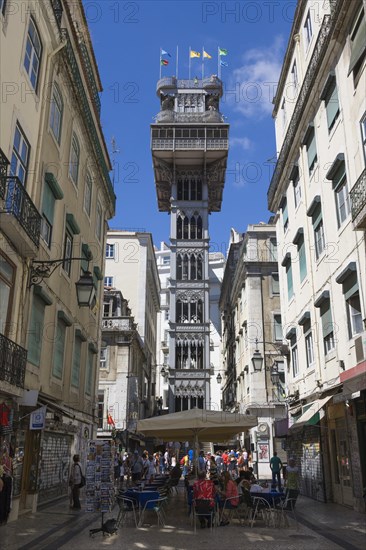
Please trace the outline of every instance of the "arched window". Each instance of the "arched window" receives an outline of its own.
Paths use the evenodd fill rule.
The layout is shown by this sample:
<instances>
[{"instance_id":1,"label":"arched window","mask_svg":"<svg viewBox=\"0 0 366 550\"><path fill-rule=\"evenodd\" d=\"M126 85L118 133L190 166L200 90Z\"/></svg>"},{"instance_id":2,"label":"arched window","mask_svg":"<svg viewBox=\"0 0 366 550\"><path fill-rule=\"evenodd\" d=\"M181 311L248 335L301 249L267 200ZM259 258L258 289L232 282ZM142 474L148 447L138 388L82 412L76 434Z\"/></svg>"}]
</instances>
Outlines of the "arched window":
<instances>
[{"instance_id":1,"label":"arched window","mask_svg":"<svg viewBox=\"0 0 366 550\"><path fill-rule=\"evenodd\" d=\"M196 279L198 280L202 280L203 276L202 275L202 257L203 256L199 255L197 257L197 275Z\"/></svg>"},{"instance_id":2,"label":"arched window","mask_svg":"<svg viewBox=\"0 0 366 550\"><path fill-rule=\"evenodd\" d=\"M181 254L177 254L177 269L176 274L177 280L182 280L183 266L183 261L182 256Z\"/></svg>"},{"instance_id":3,"label":"arched window","mask_svg":"<svg viewBox=\"0 0 366 550\"><path fill-rule=\"evenodd\" d=\"M69 174L73 181L77 187L78 181L79 166L80 158L80 149L79 142L75 133L73 133L72 136L70 153L69 170Z\"/></svg>"},{"instance_id":4,"label":"arched window","mask_svg":"<svg viewBox=\"0 0 366 550\"><path fill-rule=\"evenodd\" d=\"M196 233L197 235L197 239L202 239L202 220L201 216L198 216L197 219L197 229Z\"/></svg>"},{"instance_id":5,"label":"arched window","mask_svg":"<svg viewBox=\"0 0 366 550\"><path fill-rule=\"evenodd\" d=\"M24 63L24 67L27 73L33 88L35 91L37 87L40 69L42 52L42 45L39 33L34 22L33 18L30 18L29 22L27 38L25 50Z\"/></svg>"},{"instance_id":6,"label":"arched window","mask_svg":"<svg viewBox=\"0 0 366 550\"><path fill-rule=\"evenodd\" d=\"M53 87L52 98L50 108L50 127L58 143L60 143L61 137L62 122L63 112L63 101L61 93L58 86L54 81Z\"/></svg>"},{"instance_id":7,"label":"arched window","mask_svg":"<svg viewBox=\"0 0 366 550\"><path fill-rule=\"evenodd\" d=\"M188 254L184 254L183 259L183 265L182 280L188 280L189 278L189 258Z\"/></svg>"},{"instance_id":8,"label":"arched window","mask_svg":"<svg viewBox=\"0 0 366 550\"><path fill-rule=\"evenodd\" d=\"M192 280L196 280L197 276L197 260L195 255L193 254L192 253L190 260L190 265L191 269L190 272L190 279Z\"/></svg>"},{"instance_id":9,"label":"arched window","mask_svg":"<svg viewBox=\"0 0 366 550\"><path fill-rule=\"evenodd\" d=\"M185 216L183 222L183 239L189 239L189 221L187 216Z\"/></svg>"},{"instance_id":10,"label":"arched window","mask_svg":"<svg viewBox=\"0 0 366 550\"><path fill-rule=\"evenodd\" d=\"M190 220L190 239L196 239L197 237L196 217L195 215L194 215L193 215Z\"/></svg>"}]
</instances>

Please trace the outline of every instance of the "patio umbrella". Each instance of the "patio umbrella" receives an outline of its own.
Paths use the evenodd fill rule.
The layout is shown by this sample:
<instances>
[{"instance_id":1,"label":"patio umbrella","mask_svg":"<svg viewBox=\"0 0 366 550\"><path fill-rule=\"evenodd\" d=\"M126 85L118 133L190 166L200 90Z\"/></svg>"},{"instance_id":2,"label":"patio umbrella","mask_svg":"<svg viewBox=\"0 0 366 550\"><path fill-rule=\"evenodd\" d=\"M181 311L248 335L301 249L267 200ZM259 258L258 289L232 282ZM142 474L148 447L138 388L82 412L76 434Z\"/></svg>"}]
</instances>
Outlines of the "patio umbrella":
<instances>
[{"instance_id":1,"label":"patio umbrella","mask_svg":"<svg viewBox=\"0 0 366 550\"><path fill-rule=\"evenodd\" d=\"M154 436L165 441L173 441L194 440L196 449L198 449L198 441L215 442L224 441L241 432L258 424L257 417L252 415L245 415L223 411L217 411L194 408L194 409L154 417L147 419L137 421L137 431L142 433L147 436Z\"/></svg>"}]
</instances>

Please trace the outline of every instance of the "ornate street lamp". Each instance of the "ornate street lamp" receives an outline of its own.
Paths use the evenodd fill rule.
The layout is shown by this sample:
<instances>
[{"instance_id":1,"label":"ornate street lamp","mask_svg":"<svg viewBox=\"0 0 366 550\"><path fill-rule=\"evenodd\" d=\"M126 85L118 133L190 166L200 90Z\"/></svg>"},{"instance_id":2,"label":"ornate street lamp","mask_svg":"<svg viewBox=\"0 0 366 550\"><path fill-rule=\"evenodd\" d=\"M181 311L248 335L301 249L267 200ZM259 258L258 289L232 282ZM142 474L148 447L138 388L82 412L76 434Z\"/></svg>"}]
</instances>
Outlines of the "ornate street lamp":
<instances>
[{"instance_id":1,"label":"ornate street lamp","mask_svg":"<svg viewBox=\"0 0 366 550\"><path fill-rule=\"evenodd\" d=\"M262 369L263 361L263 357L260 352L258 348L259 347L257 347L253 354L252 361L253 368L255 372L260 372ZM256 339L256 346L258 345L258 341Z\"/></svg>"},{"instance_id":2,"label":"ornate street lamp","mask_svg":"<svg viewBox=\"0 0 366 550\"><path fill-rule=\"evenodd\" d=\"M220 373L219 372L216 378L218 384L221 384L222 380L222 377Z\"/></svg>"}]
</instances>

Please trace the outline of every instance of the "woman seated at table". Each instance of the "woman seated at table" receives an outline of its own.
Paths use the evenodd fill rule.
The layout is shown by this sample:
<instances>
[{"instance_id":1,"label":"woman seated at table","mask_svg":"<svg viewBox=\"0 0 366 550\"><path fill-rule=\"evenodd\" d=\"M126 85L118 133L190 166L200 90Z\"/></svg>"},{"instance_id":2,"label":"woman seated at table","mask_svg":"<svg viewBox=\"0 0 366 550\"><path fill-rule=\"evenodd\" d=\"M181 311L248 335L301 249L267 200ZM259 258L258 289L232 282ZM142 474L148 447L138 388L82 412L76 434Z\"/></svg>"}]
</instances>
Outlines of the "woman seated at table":
<instances>
[{"instance_id":1,"label":"woman seated at table","mask_svg":"<svg viewBox=\"0 0 366 550\"><path fill-rule=\"evenodd\" d=\"M244 492L242 491L246 490L250 491L251 485L251 473L248 471L241 471L240 474L239 479L238 477L235 481L237 484L239 493L240 492Z\"/></svg>"},{"instance_id":2,"label":"woman seated at table","mask_svg":"<svg viewBox=\"0 0 366 550\"><path fill-rule=\"evenodd\" d=\"M225 508L229 509L237 507L239 504L239 494L237 485L231 477L230 473L227 471L224 472L222 477L223 481L223 490L220 495L221 498L219 504L220 507L223 507L226 499L230 499ZM221 523L220 524L221 526L229 524L229 520L226 516L222 515Z\"/></svg>"},{"instance_id":3,"label":"woman seated at table","mask_svg":"<svg viewBox=\"0 0 366 550\"><path fill-rule=\"evenodd\" d=\"M193 497L195 501L195 505L196 513L200 514L199 517L201 528L206 527L206 520L207 522L207 527L211 527L211 514L215 504L216 489L212 480L207 480L205 471L198 472L198 478L193 485Z\"/></svg>"}]
</instances>

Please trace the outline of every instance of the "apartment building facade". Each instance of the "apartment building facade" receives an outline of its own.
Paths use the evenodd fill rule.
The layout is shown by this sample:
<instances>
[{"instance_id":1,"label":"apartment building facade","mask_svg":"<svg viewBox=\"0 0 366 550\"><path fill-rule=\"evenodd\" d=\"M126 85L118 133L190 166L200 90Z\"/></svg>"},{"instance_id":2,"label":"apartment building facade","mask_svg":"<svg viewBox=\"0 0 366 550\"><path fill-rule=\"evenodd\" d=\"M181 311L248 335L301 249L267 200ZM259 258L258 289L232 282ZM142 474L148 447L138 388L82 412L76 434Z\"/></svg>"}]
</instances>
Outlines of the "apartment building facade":
<instances>
[{"instance_id":1,"label":"apartment building facade","mask_svg":"<svg viewBox=\"0 0 366 550\"><path fill-rule=\"evenodd\" d=\"M365 230L366 196L366 96L366 40L365 2L334 0L327 3L303 0L298 3L274 102L274 112L278 159L268 192L269 209L276 213L280 287L283 298L281 306L283 330L290 348L290 360L286 379L289 390L289 430L287 440L288 454L296 457L301 469L301 492L318 500L329 500L363 510L362 489L366 483L366 418L365 414L366 376L366 328L365 324L366 280Z\"/></svg>"},{"instance_id":2,"label":"apartment building facade","mask_svg":"<svg viewBox=\"0 0 366 550\"><path fill-rule=\"evenodd\" d=\"M15 10L11 2L1 1L0 26L2 82L5 86L1 112L0 161L1 165L0 204L1 310L0 344L0 403L3 413L0 434L1 446L11 458L12 508L10 519L15 519L22 510L35 509L38 504L67 494L70 460L74 452L83 453L87 438L92 437L96 429L97 354L100 329L100 306L104 260L106 221L114 215L115 197L109 176L111 167L100 123L100 93L102 86L81 1L23 1ZM87 307L79 307L76 283L88 279L90 292ZM31 414L41 409L42 429L32 429Z\"/></svg>"}]
</instances>

